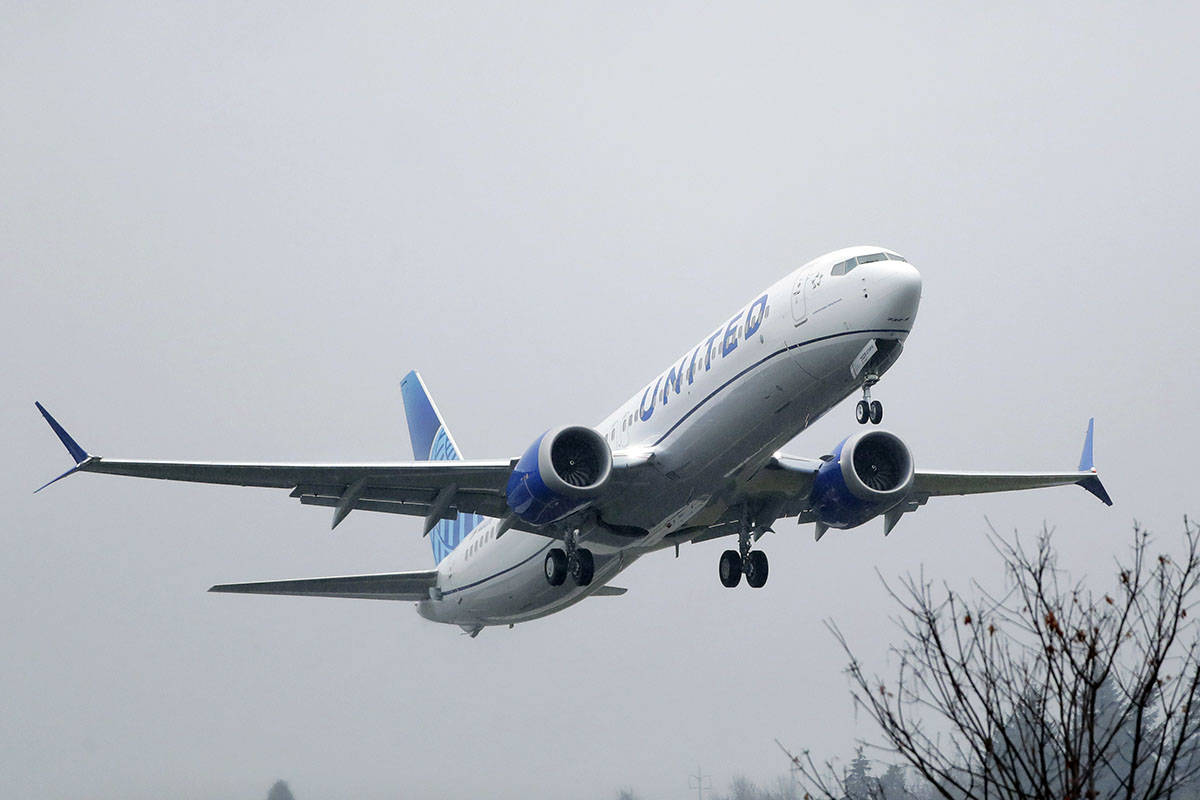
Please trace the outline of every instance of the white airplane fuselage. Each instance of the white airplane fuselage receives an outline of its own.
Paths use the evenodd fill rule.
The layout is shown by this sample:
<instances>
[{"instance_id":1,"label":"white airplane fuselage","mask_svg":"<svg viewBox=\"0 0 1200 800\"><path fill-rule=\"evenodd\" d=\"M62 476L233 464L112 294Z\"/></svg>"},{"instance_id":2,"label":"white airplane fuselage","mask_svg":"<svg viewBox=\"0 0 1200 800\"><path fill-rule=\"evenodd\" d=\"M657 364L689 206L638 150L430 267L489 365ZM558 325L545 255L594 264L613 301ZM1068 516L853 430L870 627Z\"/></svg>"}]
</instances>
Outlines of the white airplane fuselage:
<instances>
[{"instance_id":1,"label":"white airplane fuselage","mask_svg":"<svg viewBox=\"0 0 1200 800\"><path fill-rule=\"evenodd\" d=\"M670 535L683 527L717 519L736 505L739 487L783 445L861 387L867 375L861 368L874 341L879 352L869 370L877 376L893 364L913 324L921 297L919 272L906 261L889 259L860 264L844 275L831 274L832 267L850 257L882 253L883 247L853 247L827 254L797 269L751 299L596 426L618 458L649 458L645 481L591 509L578 526L578 540L595 554L595 574L589 585L549 585L545 573L545 553L558 542L545 536L512 529L498 536L501 520L490 519L477 526L438 566L437 590L416 606L422 617L476 631L482 626L519 623L558 611L598 591L642 554L673 545Z\"/></svg>"}]
</instances>

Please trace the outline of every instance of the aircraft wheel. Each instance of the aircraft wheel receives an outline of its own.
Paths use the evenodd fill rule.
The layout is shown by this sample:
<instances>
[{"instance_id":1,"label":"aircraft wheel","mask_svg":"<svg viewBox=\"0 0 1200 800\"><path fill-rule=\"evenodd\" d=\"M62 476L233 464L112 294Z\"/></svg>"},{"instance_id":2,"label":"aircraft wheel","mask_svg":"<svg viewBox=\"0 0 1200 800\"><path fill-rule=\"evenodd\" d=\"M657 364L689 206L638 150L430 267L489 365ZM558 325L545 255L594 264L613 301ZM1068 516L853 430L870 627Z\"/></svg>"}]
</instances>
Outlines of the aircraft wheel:
<instances>
[{"instance_id":1,"label":"aircraft wheel","mask_svg":"<svg viewBox=\"0 0 1200 800\"><path fill-rule=\"evenodd\" d=\"M723 586L730 588L737 586L740 581L742 573L742 561L738 552L733 550L727 550L722 553L719 563L719 576Z\"/></svg>"},{"instance_id":2,"label":"aircraft wheel","mask_svg":"<svg viewBox=\"0 0 1200 800\"><path fill-rule=\"evenodd\" d=\"M881 402L876 399L869 404L869 416L871 424L878 424L882 421L883 415L883 408Z\"/></svg>"},{"instance_id":3,"label":"aircraft wheel","mask_svg":"<svg viewBox=\"0 0 1200 800\"><path fill-rule=\"evenodd\" d=\"M594 557L590 550L580 548L575 551L575 557L572 561L571 566L571 575L575 583L579 586L586 586L591 583L594 573Z\"/></svg>"},{"instance_id":4,"label":"aircraft wheel","mask_svg":"<svg viewBox=\"0 0 1200 800\"><path fill-rule=\"evenodd\" d=\"M552 548L547 553L544 564L546 581L552 586L560 586L565 581L568 572L567 565L567 557L565 552L559 548Z\"/></svg>"},{"instance_id":5,"label":"aircraft wheel","mask_svg":"<svg viewBox=\"0 0 1200 800\"><path fill-rule=\"evenodd\" d=\"M745 568L747 583L753 588L760 588L764 586L767 580L769 571L769 564L766 552L759 550L753 550L747 556Z\"/></svg>"},{"instance_id":6,"label":"aircraft wheel","mask_svg":"<svg viewBox=\"0 0 1200 800\"><path fill-rule=\"evenodd\" d=\"M856 419L859 424L866 424L870 417L870 405L864 400L859 400L856 406Z\"/></svg>"}]
</instances>

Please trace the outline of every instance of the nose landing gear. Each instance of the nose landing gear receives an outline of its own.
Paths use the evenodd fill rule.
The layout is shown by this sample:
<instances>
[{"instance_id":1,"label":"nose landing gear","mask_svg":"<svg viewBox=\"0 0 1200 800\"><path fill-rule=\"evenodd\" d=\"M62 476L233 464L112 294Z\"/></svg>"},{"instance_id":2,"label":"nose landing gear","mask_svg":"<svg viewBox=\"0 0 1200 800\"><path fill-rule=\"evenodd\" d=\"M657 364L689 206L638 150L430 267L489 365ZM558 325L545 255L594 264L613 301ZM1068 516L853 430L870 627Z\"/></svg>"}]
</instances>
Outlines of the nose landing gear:
<instances>
[{"instance_id":1,"label":"nose landing gear","mask_svg":"<svg viewBox=\"0 0 1200 800\"><path fill-rule=\"evenodd\" d=\"M856 404L856 419L859 424L865 424L869 422L873 424L879 424L883 417L883 408L880 401L871 399L870 388L880 380L877 375L867 375L864 381L863 388L863 399Z\"/></svg>"}]
</instances>

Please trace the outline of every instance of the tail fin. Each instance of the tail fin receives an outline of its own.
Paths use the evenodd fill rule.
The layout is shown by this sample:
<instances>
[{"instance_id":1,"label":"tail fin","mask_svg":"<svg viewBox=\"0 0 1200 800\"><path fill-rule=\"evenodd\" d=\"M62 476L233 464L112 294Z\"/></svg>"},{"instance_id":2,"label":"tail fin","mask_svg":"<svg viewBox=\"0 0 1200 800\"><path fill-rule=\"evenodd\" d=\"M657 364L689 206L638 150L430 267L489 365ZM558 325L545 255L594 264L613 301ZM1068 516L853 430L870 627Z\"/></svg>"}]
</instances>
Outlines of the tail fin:
<instances>
[{"instance_id":1,"label":"tail fin","mask_svg":"<svg viewBox=\"0 0 1200 800\"><path fill-rule=\"evenodd\" d=\"M401 380L401 389L410 436L414 459L419 460L441 461L462 460L462 455L418 372L413 370ZM442 519L431 529L430 535L435 561L439 564L483 519L480 515L459 513L456 519Z\"/></svg>"},{"instance_id":2,"label":"tail fin","mask_svg":"<svg viewBox=\"0 0 1200 800\"><path fill-rule=\"evenodd\" d=\"M401 380L401 389L411 440L414 460L460 460L462 456L451 436L419 373L413 370Z\"/></svg>"}]
</instances>

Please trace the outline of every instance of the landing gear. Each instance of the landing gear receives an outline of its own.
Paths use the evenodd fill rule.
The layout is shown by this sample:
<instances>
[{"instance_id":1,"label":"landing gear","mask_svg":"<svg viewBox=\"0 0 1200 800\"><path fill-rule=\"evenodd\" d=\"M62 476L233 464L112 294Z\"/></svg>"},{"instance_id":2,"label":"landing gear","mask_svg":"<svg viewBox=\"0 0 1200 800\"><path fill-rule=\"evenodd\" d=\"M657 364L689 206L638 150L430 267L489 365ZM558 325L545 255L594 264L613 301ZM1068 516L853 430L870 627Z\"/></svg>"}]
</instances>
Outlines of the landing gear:
<instances>
[{"instance_id":1,"label":"landing gear","mask_svg":"<svg viewBox=\"0 0 1200 800\"><path fill-rule=\"evenodd\" d=\"M544 564L545 576L549 586L561 586L569 575L577 586L588 586L592 581L595 569L594 556L590 550L578 547L576 537L579 531L573 531L566 537L565 548L551 548L547 553Z\"/></svg>"},{"instance_id":2,"label":"landing gear","mask_svg":"<svg viewBox=\"0 0 1200 800\"><path fill-rule=\"evenodd\" d=\"M744 570L748 585L754 588L762 588L767 581L769 570L769 563L765 552L760 550L750 551L744 563Z\"/></svg>"},{"instance_id":3,"label":"landing gear","mask_svg":"<svg viewBox=\"0 0 1200 800\"><path fill-rule=\"evenodd\" d=\"M568 560L565 552L558 548L552 548L547 553L545 560L545 577L550 586L560 586L566 579L568 572Z\"/></svg>"},{"instance_id":4,"label":"landing gear","mask_svg":"<svg viewBox=\"0 0 1200 800\"><path fill-rule=\"evenodd\" d=\"M568 559L568 570L574 582L579 586L586 586L591 583L594 573L594 557L589 549L580 548L575 550L574 557Z\"/></svg>"},{"instance_id":5,"label":"landing gear","mask_svg":"<svg viewBox=\"0 0 1200 800\"><path fill-rule=\"evenodd\" d=\"M722 585L728 588L736 587L740 581L742 574L742 560L738 552L733 550L727 550L722 553L719 563L719 575Z\"/></svg>"},{"instance_id":6,"label":"landing gear","mask_svg":"<svg viewBox=\"0 0 1200 800\"><path fill-rule=\"evenodd\" d=\"M719 575L722 585L728 588L737 587L744 573L748 585L754 588L762 588L767 580L769 569L767 554L760 550L751 550L753 530L748 519L744 519L739 535L739 550L727 550L722 553L719 563Z\"/></svg>"},{"instance_id":7,"label":"landing gear","mask_svg":"<svg viewBox=\"0 0 1200 800\"><path fill-rule=\"evenodd\" d=\"M879 424L883 417L883 407L880 401L871 399L870 389L879 379L877 375L869 375L864 379L863 390L863 399L856 404L856 419L859 424L866 424L869 420L870 424Z\"/></svg>"}]
</instances>

